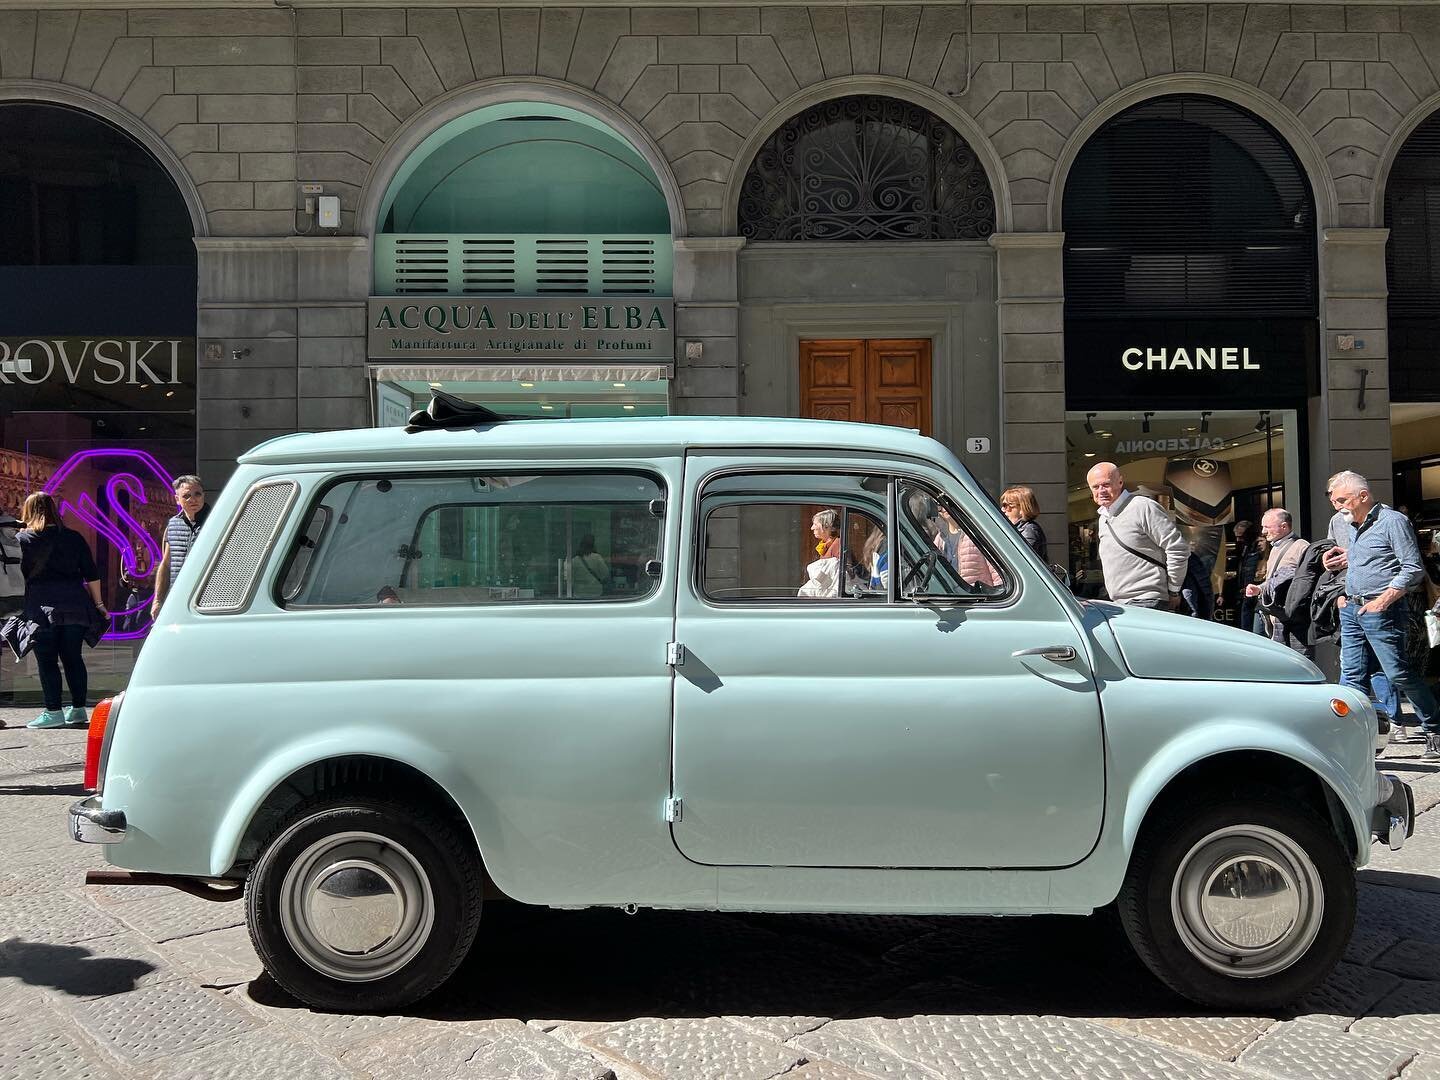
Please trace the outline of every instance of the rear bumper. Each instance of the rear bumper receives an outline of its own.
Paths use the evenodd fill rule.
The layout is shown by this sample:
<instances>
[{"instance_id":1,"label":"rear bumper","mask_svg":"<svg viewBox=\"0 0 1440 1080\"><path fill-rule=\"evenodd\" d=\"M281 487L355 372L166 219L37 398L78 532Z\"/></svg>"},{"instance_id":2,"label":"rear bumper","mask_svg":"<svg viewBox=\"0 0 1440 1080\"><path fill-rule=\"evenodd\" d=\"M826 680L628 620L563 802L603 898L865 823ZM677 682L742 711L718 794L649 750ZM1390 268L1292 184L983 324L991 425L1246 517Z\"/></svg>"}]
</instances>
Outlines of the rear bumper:
<instances>
[{"instance_id":1,"label":"rear bumper","mask_svg":"<svg viewBox=\"0 0 1440 1080\"><path fill-rule=\"evenodd\" d=\"M1378 803L1371 810L1371 829L1374 840L1386 843L1391 850L1399 850L1414 831L1415 807L1413 791L1409 784L1398 779L1392 774L1382 772L1377 774L1378 788Z\"/></svg>"},{"instance_id":2,"label":"rear bumper","mask_svg":"<svg viewBox=\"0 0 1440 1080\"><path fill-rule=\"evenodd\" d=\"M125 838L128 829L125 812L119 810L106 810L101 807L99 796L91 796L72 805L69 812L69 830L72 839L83 843L106 844L121 843Z\"/></svg>"}]
</instances>

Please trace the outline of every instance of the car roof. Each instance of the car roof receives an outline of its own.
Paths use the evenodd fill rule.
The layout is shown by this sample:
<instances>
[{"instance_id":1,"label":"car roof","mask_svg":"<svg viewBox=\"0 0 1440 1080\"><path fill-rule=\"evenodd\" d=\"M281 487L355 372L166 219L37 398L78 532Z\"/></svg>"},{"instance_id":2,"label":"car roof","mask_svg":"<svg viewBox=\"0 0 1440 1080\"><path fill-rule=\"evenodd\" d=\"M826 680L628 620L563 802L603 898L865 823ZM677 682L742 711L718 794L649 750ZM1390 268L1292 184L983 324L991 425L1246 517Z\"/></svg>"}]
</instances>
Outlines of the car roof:
<instances>
[{"instance_id":1,"label":"car roof","mask_svg":"<svg viewBox=\"0 0 1440 1080\"><path fill-rule=\"evenodd\" d=\"M258 445L238 458L241 464L321 464L333 462L463 460L527 455L562 456L572 453L608 457L663 454L708 447L811 448L912 455L934 460L949 460L951 455L941 444L915 430L872 424L787 418L671 417L518 420L455 430L431 430L408 434L400 427L356 429L280 436Z\"/></svg>"}]
</instances>

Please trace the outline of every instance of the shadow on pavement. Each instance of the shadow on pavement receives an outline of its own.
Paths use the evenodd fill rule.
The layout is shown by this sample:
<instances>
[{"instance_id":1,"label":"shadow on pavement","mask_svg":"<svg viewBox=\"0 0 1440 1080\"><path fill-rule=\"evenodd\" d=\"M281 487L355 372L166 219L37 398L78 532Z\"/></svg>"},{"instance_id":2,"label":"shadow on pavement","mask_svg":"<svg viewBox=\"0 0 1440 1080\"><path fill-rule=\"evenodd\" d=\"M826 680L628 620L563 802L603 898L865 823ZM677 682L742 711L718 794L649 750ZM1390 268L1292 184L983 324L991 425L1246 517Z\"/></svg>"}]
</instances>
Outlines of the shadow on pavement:
<instances>
[{"instance_id":1,"label":"shadow on pavement","mask_svg":"<svg viewBox=\"0 0 1440 1080\"><path fill-rule=\"evenodd\" d=\"M13 785L0 784L0 796L51 795L67 795L81 796L90 794L92 790L78 783L65 784Z\"/></svg>"},{"instance_id":2,"label":"shadow on pavement","mask_svg":"<svg viewBox=\"0 0 1440 1080\"><path fill-rule=\"evenodd\" d=\"M123 993L136 988L138 980L156 969L153 964L137 959L94 956L89 949L79 945L59 945L29 942L17 939L4 943L5 954L21 980L29 985L49 987L73 996L86 997Z\"/></svg>"}]
</instances>

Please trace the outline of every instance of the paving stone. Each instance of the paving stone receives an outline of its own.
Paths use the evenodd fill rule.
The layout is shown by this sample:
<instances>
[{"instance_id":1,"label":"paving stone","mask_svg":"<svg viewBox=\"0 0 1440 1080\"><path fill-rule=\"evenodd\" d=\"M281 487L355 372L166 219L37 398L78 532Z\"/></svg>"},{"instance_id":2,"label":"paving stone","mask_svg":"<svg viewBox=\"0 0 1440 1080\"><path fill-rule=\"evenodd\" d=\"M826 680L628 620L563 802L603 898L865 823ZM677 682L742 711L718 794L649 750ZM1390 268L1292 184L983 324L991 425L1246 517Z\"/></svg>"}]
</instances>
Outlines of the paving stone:
<instances>
[{"instance_id":1,"label":"paving stone","mask_svg":"<svg viewBox=\"0 0 1440 1080\"><path fill-rule=\"evenodd\" d=\"M345 1045L340 1061L348 1069L362 1070L374 1080L406 1080L415 1076L448 1077L461 1075L461 1070L472 1057L501 1040L525 1029L519 1020L495 1020L479 1024L449 1026L445 1028L415 1018L402 1018L408 1021L404 1026L391 1025L387 1034L339 1044L315 1029L306 1032L326 1045Z\"/></svg>"},{"instance_id":2,"label":"paving stone","mask_svg":"<svg viewBox=\"0 0 1440 1080\"><path fill-rule=\"evenodd\" d=\"M526 1028L506 1035L476 1052L466 1061L462 1074L468 1080L570 1080L616 1080L613 1070L590 1055L566 1045L558 1040Z\"/></svg>"},{"instance_id":3,"label":"paving stone","mask_svg":"<svg viewBox=\"0 0 1440 1080\"><path fill-rule=\"evenodd\" d=\"M806 1064L797 1069L784 1074L785 1080L875 1080L876 1074L862 1072L834 1063L822 1061L814 1061Z\"/></svg>"},{"instance_id":4,"label":"paving stone","mask_svg":"<svg viewBox=\"0 0 1440 1080\"><path fill-rule=\"evenodd\" d=\"M1232 1061L1248 1046L1276 1024L1273 1019L1262 1017L1196 1017L1179 1016L1169 1017L1107 1019L1104 1023L1123 1032L1151 1039L1225 1061Z\"/></svg>"},{"instance_id":5,"label":"paving stone","mask_svg":"<svg viewBox=\"0 0 1440 1080\"><path fill-rule=\"evenodd\" d=\"M603 1054L673 1080L764 1080L799 1065L805 1057L776 1042L748 1034L743 1030L718 1018L655 1019L647 1018L624 1024L581 1042Z\"/></svg>"},{"instance_id":6,"label":"paving stone","mask_svg":"<svg viewBox=\"0 0 1440 1080\"><path fill-rule=\"evenodd\" d=\"M1337 1080L1390 1080L1412 1056L1412 1052L1397 1044L1337 1031L1319 1023L1299 1021L1278 1026L1275 1031L1263 1037L1241 1055L1239 1064L1279 1076L1305 1079L1333 1077Z\"/></svg>"},{"instance_id":7,"label":"paving stone","mask_svg":"<svg viewBox=\"0 0 1440 1080\"><path fill-rule=\"evenodd\" d=\"M1422 1054L1416 1056L1405 1068L1402 1074L1404 1080L1440 1080L1440 1054Z\"/></svg>"},{"instance_id":8,"label":"paving stone","mask_svg":"<svg viewBox=\"0 0 1440 1080\"><path fill-rule=\"evenodd\" d=\"M77 944L52 944L12 940L4 945L0 971L13 972L13 977L63 999L84 999L109 996L182 978L186 972L170 963L145 942L133 935L121 934Z\"/></svg>"},{"instance_id":9,"label":"paving stone","mask_svg":"<svg viewBox=\"0 0 1440 1080\"><path fill-rule=\"evenodd\" d=\"M1322 984L1295 1005L1292 1015L1295 1019L1308 1019L1343 1029L1401 984L1400 979L1389 973L1342 962Z\"/></svg>"},{"instance_id":10,"label":"paving stone","mask_svg":"<svg viewBox=\"0 0 1440 1080\"><path fill-rule=\"evenodd\" d=\"M348 1080L356 1075L305 1041L280 1035L272 1030L254 1031L195 1051L166 1059L163 1069L163 1080L254 1080L258 1077L299 1077L305 1080Z\"/></svg>"},{"instance_id":11,"label":"paving stone","mask_svg":"<svg viewBox=\"0 0 1440 1080\"><path fill-rule=\"evenodd\" d=\"M256 954L247 929L243 925L232 928L176 939L158 946L159 952L189 972L205 987L223 988L249 983L261 975L263 967Z\"/></svg>"},{"instance_id":12,"label":"paving stone","mask_svg":"<svg viewBox=\"0 0 1440 1080\"><path fill-rule=\"evenodd\" d=\"M0 1080L36 1080L42 1076L46 1080L111 1080L120 1074L98 1060L82 1035L67 1021L43 1006L15 1016L0 1018Z\"/></svg>"},{"instance_id":13,"label":"paving stone","mask_svg":"<svg viewBox=\"0 0 1440 1080\"><path fill-rule=\"evenodd\" d=\"M1424 980L1440 978L1440 945L1427 942L1404 940L1385 952L1372 962L1374 967L1411 979Z\"/></svg>"},{"instance_id":14,"label":"paving stone","mask_svg":"<svg viewBox=\"0 0 1440 1080\"><path fill-rule=\"evenodd\" d=\"M105 909L153 942L162 942L244 924L244 901L219 902L201 899L176 890L168 890L168 894L110 907Z\"/></svg>"},{"instance_id":15,"label":"paving stone","mask_svg":"<svg viewBox=\"0 0 1440 1080\"><path fill-rule=\"evenodd\" d=\"M1440 1054L1440 982L1408 981L1369 1010L1370 1014L1358 1020L1350 1030L1355 1033L1389 1041L1414 1050Z\"/></svg>"},{"instance_id":16,"label":"paving stone","mask_svg":"<svg viewBox=\"0 0 1440 1080\"><path fill-rule=\"evenodd\" d=\"M1399 935L1387 928L1360 924L1358 921L1343 956L1344 961L1354 964L1368 965L1377 957L1399 941Z\"/></svg>"},{"instance_id":17,"label":"paving stone","mask_svg":"<svg viewBox=\"0 0 1440 1080\"><path fill-rule=\"evenodd\" d=\"M918 1016L891 1020L873 1019L835 1022L791 1042L808 1053L883 1076L960 1078L1035 1075L1091 1080L1096 1077L1167 1078L1182 1075L1200 1080L1237 1080L1243 1074L1230 1065L1212 1062L1128 1038L1099 1025L1055 1016Z\"/></svg>"},{"instance_id":18,"label":"paving stone","mask_svg":"<svg viewBox=\"0 0 1440 1080\"><path fill-rule=\"evenodd\" d=\"M313 1012L289 998L268 979L260 979L231 992L230 997L265 1021L301 1032L327 1048L347 1047L382 1036L403 1034L412 1038L419 1038L433 1034L435 1029L428 1021L412 1015L368 1015Z\"/></svg>"},{"instance_id":19,"label":"paving stone","mask_svg":"<svg viewBox=\"0 0 1440 1080\"><path fill-rule=\"evenodd\" d=\"M259 1022L245 1010L216 992L207 991L183 982L173 981L76 1005L71 1011L78 1025L100 1044L125 1062L142 1063L201 1048L257 1028Z\"/></svg>"},{"instance_id":20,"label":"paving stone","mask_svg":"<svg viewBox=\"0 0 1440 1080\"><path fill-rule=\"evenodd\" d=\"M124 931L123 925L82 900L58 893L45 894L25 894L0 898L0 933L8 938L31 942L56 944L78 942L115 935Z\"/></svg>"},{"instance_id":21,"label":"paving stone","mask_svg":"<svg viewBox=\"0 0 1440 1080\"><path fill-rule=\"evenodd\" d=\"M829 1022L831 1018L815 1016L732 1016L724 1018L752 1032L763 1035L777 1042L784 1042L796 1036L816 1029Z\"/></svg>"},{"instance_id":22,"label":"paving stone","mask_svg":"<svg viewBox=\"0 0 1440 1080\"><path fill-rule=\"evenodd\" d=\"M1362 883L1357 890L1359 919L1369 925L1390 928L1408 938L1440 945L1440 894Z\"/></svg>"}]
</instances>

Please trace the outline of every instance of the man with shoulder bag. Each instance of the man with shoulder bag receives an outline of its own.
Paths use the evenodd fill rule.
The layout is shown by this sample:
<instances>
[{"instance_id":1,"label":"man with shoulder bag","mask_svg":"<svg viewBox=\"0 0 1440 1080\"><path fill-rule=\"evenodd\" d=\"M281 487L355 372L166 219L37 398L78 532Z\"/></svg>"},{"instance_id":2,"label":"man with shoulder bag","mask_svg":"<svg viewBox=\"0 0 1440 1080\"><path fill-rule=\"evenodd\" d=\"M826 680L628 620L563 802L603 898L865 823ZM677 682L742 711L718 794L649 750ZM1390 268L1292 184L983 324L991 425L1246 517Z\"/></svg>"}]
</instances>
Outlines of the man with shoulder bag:
<instances>
[{"instance_id":1,"label":"man with shoulder bag","mask_svg":"<svg viewBox=\"0 0 1440 1080\"><path fill-rule=\"evenodd\" d=\"M1268 574L1263 584L1250 584L1245 587L1245 596L1258 599L1259 608L1269 621L1271 639L1313 660L1316 651L1304 636L1292 633L1284 621L1286 598L1310 544L1295 533L1291 515L1284 508L1271 508L1261 518L1261 532L1271 545Z\"/></svg>"},{"instance_id":2,"label":"man with shoulder bag","mask_svg":"<svg viewBox=\"0 0 1440 1080\"><path fill-rule=\"evenodd\" d=\"M1154 500L1125 490L1123 475L1117 465L1105 461L1091 468L1086 478L1099 512L1099 554L1107 593L1114 603L1175 611L1179 608L1190 559L1190 547L1165 509Z\"/></svg>"}]
</instances>

